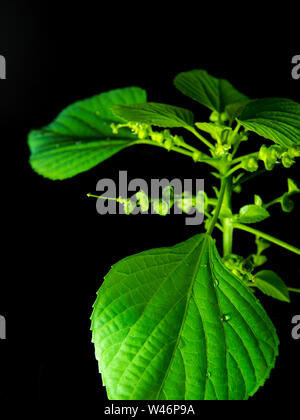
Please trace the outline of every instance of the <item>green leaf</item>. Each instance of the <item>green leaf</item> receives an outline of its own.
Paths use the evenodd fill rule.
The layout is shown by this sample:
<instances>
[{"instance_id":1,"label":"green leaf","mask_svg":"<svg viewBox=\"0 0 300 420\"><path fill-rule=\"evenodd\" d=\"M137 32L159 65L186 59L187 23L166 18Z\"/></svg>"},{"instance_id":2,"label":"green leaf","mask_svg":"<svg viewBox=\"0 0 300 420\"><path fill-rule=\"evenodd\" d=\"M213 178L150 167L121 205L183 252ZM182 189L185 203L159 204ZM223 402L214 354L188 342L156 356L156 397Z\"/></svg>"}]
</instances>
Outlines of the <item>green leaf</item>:
<instances>
[{"instance_id":1,"label":"green leaf","mask_svg":"<svg viewBox=\"0 0 300 420\"><path fill-rule=\"evenodd\" d=\"M243 111L246 106L250 101L251 100L247 100L247 101L232 103L234 104L230 104L225 107L225 112L228 114L229 118L229 123L230 125L234 122L236 118L240 117Z\"/></svg>"},{"instance_id":2,"label":"green leaf","mask_svg":"<svg viewBox=\"0 0 300 420\"><path fill-rule=\"evenodd\" d=\"M192 112L186 109L164 104L147 102L149 103L137 103L129 105L118 105L113 107L113 112L118 116L128 121L144 123L166 128L181 127L188 128L193 125L194 117Z\"/></svg>"},{"instance_id":3,"label":"green leaf","mask_svg":"<svg viewBox=\"0 0 300 420\"><path fill-rule=\"evenodd\" d=\"M239 212L238 219L239 223L255 223L260 222L271 216L270 215L269 212L264 208L260 206L254 204L252 205L247 205L241 208Z\"/></svg>"},{"instance_id":4,"label":"green leaf","mask_svg":"<svg viewBox=\"0 0 300 420\"><path fill-rule=\"evenodd\" d=\"M211 135L212 138L216 140L221 140L223 131L226 130L230 131L231 130L229 127L219 126L213 123L200 122L196 122L198 123L195 123L196 127L205 132Z\"/></svg>"},{"instance_id":5,"label":"green leaf","mask_svg":"<svg viewBox=\"0 0 300 420\"><path fill-rule=\"evenodd\" d=\"M246 101L249 98L237 91L227 80L216 78L210 75L204 70L194 70L180 73L175 77L174 82L176 88L186 95L212 110L220 113L225 111L226 106L233 103Z\"/></svg>"},{"instance_id":6,"label":"green leaf","mask_svg":"<svg viewBox=\"0 0 300 420\"><path fill-rule=\"evenodd\" d=\"M224 266L216 249L213 239L207 235L197 235L173 247L154 249L123 259L112 267L98 293L92 317L93 340L100 371L110 399L133 400L241 400L253 395L269 376L278 352L278 340L275 329L259 302L250 289Z\"/></svg>"},{"instance_id":7,"label":"green leaf","mask_svg":"<svg viewBox=\"0 0 300 420\"><path fill-rule=\"evenodd\" d=\"M280 277L274 272L270 270L265 270L258 272L255 276L254 285L265 294L278 300L286 302L290 302L290 298L288 288Z\"/></svg>"},{"instance_id":8,"label":"green leaf","mask_svg":"<svg viewBox=\"0 0 300 420\"><path fill-rule=\"evenodd\" d=\"M240 124L244 126L247 129L254 132L263 137L271 140L283 147L289 147L300 144L300 104L288 99L280 98L266 98L251 101L245 108L238 120Z\"/></svg>"},{"instance_id":9,"label":"green leaf","mask_svg":"<svg viewBox=\"0 0 300 420\"><path fill-rule=\"evenodd\" d=\"M126 104L138 101L146 101L146 92L140 88L130 87L106 92L85 100L77 102L63 110L53 122L40 130L35 130L30 133L28 141L31 152L30 161L31 165L36 172L48 178L55 180L68 178L90 169L133 143L137 139L128 128L120 129L118 134L113 134L110 123L123 123L121 119L115 116L110 109L115 104Z\"/></svg>"}]
</instances>

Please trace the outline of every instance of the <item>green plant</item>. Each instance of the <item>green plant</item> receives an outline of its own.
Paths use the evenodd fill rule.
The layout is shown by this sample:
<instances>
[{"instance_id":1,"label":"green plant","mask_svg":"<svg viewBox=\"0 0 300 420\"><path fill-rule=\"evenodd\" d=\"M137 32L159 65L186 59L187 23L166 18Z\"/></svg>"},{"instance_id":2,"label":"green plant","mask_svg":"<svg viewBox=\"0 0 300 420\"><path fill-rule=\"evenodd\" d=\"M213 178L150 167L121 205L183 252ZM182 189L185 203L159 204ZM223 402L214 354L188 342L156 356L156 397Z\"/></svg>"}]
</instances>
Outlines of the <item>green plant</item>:
<instances>
[{"instance_id":1,"label":"green plant","mask_svg":"<svg viewBox=\"0 0 300 420\"><path fill-rule=\"evenodd\" d=\"M210 122L194 122L194 114L186 109L163 104L147 102L145 90L135 87L113 90L74 104L63 110L51 124L40 130L32 131L29 136L30 162L36 172L53 180L71 177L89 169L127 147L140 144L146 144L182 154L198 163L212 166L212 176L218 184L214 189L217 197L205 197L204 210L206 216L205 231L173 247L148 250L121 260L112 267L99 291L92 317L93 340L100 369L109 399L233 400L246 399L254 394L269 376L278 352L278 340L275 328L254 294L256 288L272 297L286 302L290 301L289 291L300 292L296 289L288 288L277 274L270 270L256 271L267 261L264 251L274 243L300 256L300 249L248 225L260 222L270 217L270 208L279 203L285 213L293 210L292 195L300 192L295 182L289 178L287 192L267 204L257 195L235 215L232 210L232 197L248 179L281 165L285 168L291 167L300 155L300 104L287 99L273 98L252 100L237 91L228 81L213 77L203 70L194 70L178 74L173 82L180 91L211 110ZM254 235L257 253L244 257L233 253L233 232L242 230ZM245 155L239 153L252 132L261 136L262 144L259 150ZM175 128L182 128L195 136L195 140L207 150L202 150L186 142L184 138L171 132ZM218 252L213 237L216 227L223 233L223 259ZM170 199L183 199L182 209L195 205L194 197L185 196ZM136 204L148 209L149 199L141 191ZM117 200L125 205L128 214L135 207L120 196ZM165 202L155 203L156 212L166 214Z\"/></svg>"}]
</instances>

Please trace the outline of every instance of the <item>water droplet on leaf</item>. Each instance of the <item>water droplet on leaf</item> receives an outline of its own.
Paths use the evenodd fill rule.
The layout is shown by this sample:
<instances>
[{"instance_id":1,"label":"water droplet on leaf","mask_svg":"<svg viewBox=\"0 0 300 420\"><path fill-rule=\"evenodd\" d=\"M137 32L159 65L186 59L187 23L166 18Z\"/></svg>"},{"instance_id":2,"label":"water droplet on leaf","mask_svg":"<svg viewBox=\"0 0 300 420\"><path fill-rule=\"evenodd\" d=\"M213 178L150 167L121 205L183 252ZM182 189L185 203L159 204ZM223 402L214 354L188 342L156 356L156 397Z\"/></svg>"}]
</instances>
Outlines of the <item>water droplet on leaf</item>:
<instances>
[{"instance_id":1,"label":"water droplet on leaf","mask_svg":"<svg viewBox=\"0 0 300 420\"><path fill-rule=\"evenodd\" d=\"M222 318L221 316L221 321L224 322L228 322L231 318L229 314L223 314Z\"/></svg>"}]
</instances>

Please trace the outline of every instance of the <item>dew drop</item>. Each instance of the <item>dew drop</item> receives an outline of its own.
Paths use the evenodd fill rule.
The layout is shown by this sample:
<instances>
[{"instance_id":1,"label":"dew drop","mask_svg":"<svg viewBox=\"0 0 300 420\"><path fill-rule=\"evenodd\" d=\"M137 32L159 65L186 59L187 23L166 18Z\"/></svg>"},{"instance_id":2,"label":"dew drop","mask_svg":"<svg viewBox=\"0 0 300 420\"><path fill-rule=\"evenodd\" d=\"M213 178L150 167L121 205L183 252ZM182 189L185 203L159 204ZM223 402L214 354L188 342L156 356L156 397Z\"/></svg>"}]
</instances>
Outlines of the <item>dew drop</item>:
<instances>
[{"instance_id":1,"label":"dew drop","mask_svg":"<svg viewBox=\"0 0 300 420\"><path fill-rule=\"evenodd\" d=\"M209 372L207 372L206 375L207 378L210 378L211 377L211 373Z\"/></svg>"},{"instance_id":2,"label":"dew drop","mask_svg":"<svg viewBox=\"0 0 300 420\"><path fill-rule=\"evenodd\" d=\"M216 279L214 279L214 286L216 289L219 285L219 281Z\"/></svg>"},{"instance_id":3,"label":"dew drop","mask_svg":"<svg viewBox=\"0 0 300 420\"><path fill-rule=\"evenodd\" d=\"M222 318L221 316L221 321L224 322L228 322L231 318L229 314L223 314Z\"/></svg>"}]
</instances>

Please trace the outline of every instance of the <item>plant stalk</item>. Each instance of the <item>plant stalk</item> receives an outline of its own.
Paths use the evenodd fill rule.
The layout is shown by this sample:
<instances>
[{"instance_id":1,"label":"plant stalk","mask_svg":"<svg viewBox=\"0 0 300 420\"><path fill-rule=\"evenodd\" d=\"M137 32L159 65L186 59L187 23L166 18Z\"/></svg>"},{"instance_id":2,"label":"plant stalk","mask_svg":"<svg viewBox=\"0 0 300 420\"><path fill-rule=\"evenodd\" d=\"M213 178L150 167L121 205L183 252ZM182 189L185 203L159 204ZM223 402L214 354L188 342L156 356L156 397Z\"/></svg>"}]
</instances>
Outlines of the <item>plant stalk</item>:
<instances>
[{"instance_id":1,"label":"plant stalk","mask_svg":"<svg viewBox=\"0 0 300 420\"><path fill-rule=\"evenodd\" d=\"M267 240L292 252L298 255L300 255L300 249L283 241L276 238L270 235L245 225L239 223L235 223L234 222L233 227L247 232Z\"/></svg>"},{"instance_id":2,"label":"plant stalk","mask_svg":"<svg viewBox=\"0 0 300 420\"><path fill-rule=\"evenodd\" d=\"M234 228L232 223L231 218L224 218L223 223L223 257L232 253L233 233ZM225 190L223 206L226 206L231 212L232 208L232 176L230 176L227 180L226 188Z\"/></svg>"}]
</instances>

